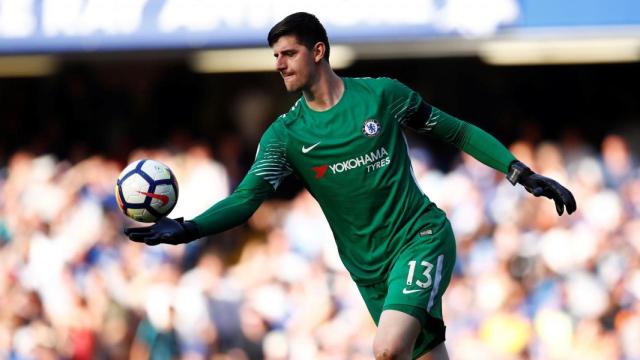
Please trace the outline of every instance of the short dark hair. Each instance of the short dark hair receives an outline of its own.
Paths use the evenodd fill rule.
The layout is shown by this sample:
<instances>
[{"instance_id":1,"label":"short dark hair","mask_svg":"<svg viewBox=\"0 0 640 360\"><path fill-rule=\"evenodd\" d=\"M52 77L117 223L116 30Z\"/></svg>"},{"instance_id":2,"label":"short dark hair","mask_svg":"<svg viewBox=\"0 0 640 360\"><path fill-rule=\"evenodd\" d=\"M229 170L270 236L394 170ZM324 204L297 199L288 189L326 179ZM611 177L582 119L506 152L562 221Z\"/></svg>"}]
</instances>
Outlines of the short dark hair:
<instances>
[{"instance_id":1,"label":"short dark hair","mask_svg":"<svg viewBox=\"0 0 640 360\"><path fill-rule=\"evenodd\" d=\"M296 37L299 42L306 47L311 50L317 42L323 42L326 48L324 58L329 62L330 47L326 31L315 15L304 12L299 12L289 15L272 27L268 35L268 43L270 47L282 36L292 35Z\"/></svg>"}]
</instances>

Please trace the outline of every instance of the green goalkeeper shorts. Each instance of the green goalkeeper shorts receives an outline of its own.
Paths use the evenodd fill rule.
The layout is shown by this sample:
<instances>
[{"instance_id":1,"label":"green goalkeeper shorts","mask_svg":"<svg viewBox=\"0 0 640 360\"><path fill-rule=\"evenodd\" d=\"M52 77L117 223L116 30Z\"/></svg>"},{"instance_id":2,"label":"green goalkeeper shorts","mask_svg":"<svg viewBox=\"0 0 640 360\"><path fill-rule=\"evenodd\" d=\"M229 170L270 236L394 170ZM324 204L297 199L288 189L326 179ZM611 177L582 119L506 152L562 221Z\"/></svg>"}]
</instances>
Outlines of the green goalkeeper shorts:
<instances>
[{"instance_id":1,"label":"green goalkeeper shorts","mask_svg":"<svg viewBox=\"0 0 640 360\"><path fill-rule=\"evenodd\" d=\"M415 237L398 256L392 267L386 280L372 285L357 286L377 326L382 310L392 309L403 312L413 316L418 319L422 326L422 331L418 337L415 345L413 354L414 358L426 353L445 340L445 328L442 315L442 296L450 281L456 258L456 245L454 236L451 226L444 213L433 205L428 214L428 222L420 228L419 232Z\"/></svg>"}]
</instances>

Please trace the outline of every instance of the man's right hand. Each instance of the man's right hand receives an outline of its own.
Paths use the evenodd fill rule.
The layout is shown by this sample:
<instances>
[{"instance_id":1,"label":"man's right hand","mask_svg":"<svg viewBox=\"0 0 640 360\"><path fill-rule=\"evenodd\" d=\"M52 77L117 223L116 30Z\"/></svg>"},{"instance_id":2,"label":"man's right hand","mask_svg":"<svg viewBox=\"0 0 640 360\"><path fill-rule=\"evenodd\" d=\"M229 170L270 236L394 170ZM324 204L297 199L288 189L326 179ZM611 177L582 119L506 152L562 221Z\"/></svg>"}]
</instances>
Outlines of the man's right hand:
<instances>
[{"instance_id":1,"label":"man's right hand","mask_svg":"<svg viewBox=\"0 0 640 360\"><path fill-rule=\"evenodd\" d=\"M173 219L167 217L163 217L154 224L150 226L142 227L128 228L124 229L124 233L133 241L138 242L142 242L148 245L156 245L162 243L175 245L190 242L200 237L199 232L195 223L191 221L184 221L183 218Z\"/></svg>"}]
</instances>

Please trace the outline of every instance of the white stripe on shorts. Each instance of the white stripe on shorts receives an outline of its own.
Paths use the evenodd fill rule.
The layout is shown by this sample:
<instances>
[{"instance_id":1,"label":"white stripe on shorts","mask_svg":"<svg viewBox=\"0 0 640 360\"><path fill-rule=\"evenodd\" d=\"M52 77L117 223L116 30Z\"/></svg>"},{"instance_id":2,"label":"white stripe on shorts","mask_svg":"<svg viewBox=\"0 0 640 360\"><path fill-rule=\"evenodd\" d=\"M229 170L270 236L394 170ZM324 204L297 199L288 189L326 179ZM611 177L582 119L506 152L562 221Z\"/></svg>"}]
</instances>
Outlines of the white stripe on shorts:
<instances>
[{"instance_id":1,"label":"white stripe on shorts","mask_svg":"<svg viewBox=\"0 0 640 360\"><path fill-rule=\"evenodd\" d=\"M430 296L429 302L427 307L427 311L430 312L432 307L433 307L435 298L438 293L441 280L442 276L442 272L444 255L442 254L438 256L437 261L435 278L434 282Z\"/></svg>"}]
</instances>

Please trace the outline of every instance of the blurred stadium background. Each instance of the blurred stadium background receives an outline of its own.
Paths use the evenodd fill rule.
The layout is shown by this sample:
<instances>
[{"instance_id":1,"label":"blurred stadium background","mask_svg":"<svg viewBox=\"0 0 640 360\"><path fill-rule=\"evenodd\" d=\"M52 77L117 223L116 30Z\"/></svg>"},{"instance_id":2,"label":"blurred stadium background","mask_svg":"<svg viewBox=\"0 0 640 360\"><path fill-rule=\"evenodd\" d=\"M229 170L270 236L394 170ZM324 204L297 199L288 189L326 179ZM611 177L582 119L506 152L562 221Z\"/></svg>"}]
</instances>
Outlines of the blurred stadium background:
<instances>
[{"instance_id":1,"label":"blurred stadium background","mask_svg":"<svg viewBox=\"0 0 640 360\"><path fill-rule=\"evenodd\" d=\"M427 194L450 215L458 241L458 262L444 305L449 350L453 359L640 359L640 176L637 162L640 146L640 5L636 0L407 0L387 1L129 0L0 0L0 359L369 359L374 327L355 288L338 259L330 230L314 200L293 177L244 226L185 247L147 247L127 241L120 230L132 224L119 213L113 195L114 180L127 162L149 156L173 167L182 189L175 216L192 217L232 191L250 165L260 133L299 96L285 93L265 41L270 26L292 11L313 11L327 27L332 45L332 63L343 76L392 76L421 92L429 102L494 134L535 170L558 179L573 191L580 209L573 216L556 217L551 201L536 199L506 182L502 176L448 147L425 138L409 136L417 178Z\"/></svg>"}]
</instances>

